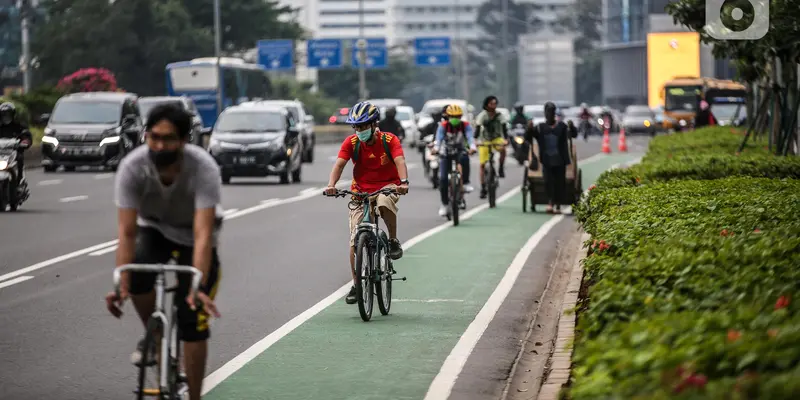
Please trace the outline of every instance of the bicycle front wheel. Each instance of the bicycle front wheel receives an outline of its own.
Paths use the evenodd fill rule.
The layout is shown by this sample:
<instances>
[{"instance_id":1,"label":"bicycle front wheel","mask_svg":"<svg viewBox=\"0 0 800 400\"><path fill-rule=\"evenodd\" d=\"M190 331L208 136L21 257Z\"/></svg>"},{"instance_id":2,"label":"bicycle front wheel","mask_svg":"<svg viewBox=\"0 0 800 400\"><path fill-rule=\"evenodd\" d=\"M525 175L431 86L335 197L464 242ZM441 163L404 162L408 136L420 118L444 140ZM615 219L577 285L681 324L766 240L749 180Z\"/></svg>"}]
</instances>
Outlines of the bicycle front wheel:
<instances>
[{"instance_id":1,"label":"bicycle front wheel","mask_svg":"<svg viewBox=\"0 0 800 400\"><path fill-rule=\"evenodd\" d=\"M374 297L373 289L374 287L372 279L373 273L373 261L372 252L370 248L370 234L366 232L361 232L356 239L355 270L356 277L358 282L356 286L357 300L360 315L363 321L367 322L371 319Z\"/></svg>"},{"instance_id":2,"label":"bicycle front wheel","mask_svg":"<svg viewBox=\"0 0 800 400\"><path fill-rule=\"evenodd\" d=\"M523 169L523 178L521 186L522 202L522 209L523 213L527 213L527 207L528 193L530 189L529 184L528 169L527 166Z\"/></svg>"},{"instance_id":3,"label":"bicycle front wheel","mask_svg":"<svg viewBox=\"0 0 800 400\"><path fill-rule=\"evenodd\" d=\"M490 208L496 208L496 188L497 190L495 170L492 165L488 165L485 176L487 184L489 205Z\"/></svg>"},{"instance_id":4,"label":"bicycle front wheel","mask_svg":"<svg viewBox=\"0 0 800 400\"><path fill-rule=\"evenodd\" d=\"M460 183L461 179L460 174L456 173L451 175L450 180L450 204L453 222L454 226L459 226L459 215L461 198L461 194Z\"/></svg>"},{"instance_id":5,"label":"bicycle front wheel","mask_svg":"<svg viewBox=\"0 0 800 400\"><path fill-rule=\"evenodd\" d=\"M379 246L374 258L374 264L377 268L379 282L375 282L375 291L377 296L379 309L382 315L388 315L391 307L392 285L392 274L391 261L387 254L386 246Z\"/></svg>"},{"instance_id":6,"label":"bicycle front wheel","mask_svg":"<svg viewBox=\"0 0 800 400\"><path fill-rule=\"evenodd\" d=\"M144 346L136 350L141 351L138 362L139 368L138 384L136 392L136 399L139 400L155 398L164 399L160 384L159 356L157 342L159 337L159 333L163 331L162 323L157 319L151 317L148 321L144 341Z\"/></svg>"}]
</instances>

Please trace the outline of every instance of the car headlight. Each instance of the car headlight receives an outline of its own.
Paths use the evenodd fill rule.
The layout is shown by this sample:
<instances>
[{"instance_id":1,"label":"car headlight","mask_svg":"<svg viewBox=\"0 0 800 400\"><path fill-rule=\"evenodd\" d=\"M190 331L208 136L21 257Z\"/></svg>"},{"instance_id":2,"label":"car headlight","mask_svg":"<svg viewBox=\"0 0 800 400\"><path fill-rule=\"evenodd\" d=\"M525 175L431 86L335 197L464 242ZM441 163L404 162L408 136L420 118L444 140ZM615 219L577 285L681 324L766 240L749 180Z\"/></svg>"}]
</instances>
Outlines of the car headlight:
<instances>
[{"instance_id":1,"label":"car headlight","mask_svg":"<svg viewBox=\"0 0 800 400\"><path fill-rule=\"evenodd\" d=\"M105 145L118 143L120 139L120 136L110 136L102 139L100 143L100 147Z\"/></svg>"},{"instance_id":2,"label":"car headlight","mask_svg":"<svg viewBox=\"0 0 800 400\"><path fill-rule=\"evenodd\" d=\"M604 120L601 118L600 118L597 120L598 124L602 125L604 124Z\"/></svg>"},{"instance_id":3,"label":"car headlight","mask_svg":"<svg viewBox=\"0 0 800 400\"><path fill-rule=\"evenodd\" d=\"M649 120L645 120L644 122L644 126L646 127L650 127L651 126L651 122Z\"/></svg>"},{"instance_id":4,"label":"car headlight","mask_svg":"<svg viewBox=\"0 0 800 400\"><path fill-rule=\"evenodd\" d=\"M8 161L6 160L0 160L0 171L5 170L8 166Z\"/></svg>"},{"instance_id":5,"label":"car headlight","mask_svg":"<svg viewBox=\"0 0 800 400\"><path fill-rule=\"evenodd\" d=\"M42 142L50 144L57 147L59 143L58 139L53 136L47 136L47 135L42 137Z\"/></svg>"},{"instance_id":6,"label":"car headlight","mask_svg":"<svg viewBox=\"0 0 800 400\"><path fill-rule=\"evenodd\" d=\"M514 141L518 144L523 144L524 140L523 138L519 136L515 136L514 139Z\"/></svg>"}]
</instances>

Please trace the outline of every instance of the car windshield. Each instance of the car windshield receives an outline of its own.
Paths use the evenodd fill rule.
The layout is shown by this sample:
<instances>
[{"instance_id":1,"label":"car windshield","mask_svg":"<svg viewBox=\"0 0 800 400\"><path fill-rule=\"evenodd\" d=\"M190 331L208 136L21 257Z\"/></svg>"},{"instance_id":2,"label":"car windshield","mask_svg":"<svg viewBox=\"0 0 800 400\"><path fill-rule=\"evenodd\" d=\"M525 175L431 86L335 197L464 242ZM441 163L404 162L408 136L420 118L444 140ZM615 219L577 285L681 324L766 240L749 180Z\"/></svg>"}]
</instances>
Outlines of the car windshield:
<instances>
[{"instance_id":1,"label":"car windshield","mask_svg":"<svg viewBox=\"0 0 800 400\"><path fill-rule=\"evenodd\" d=\"M63 124L114 124L120 121L121 113L121 104L118 102L104 101L62 101L57 104L50 119L50 123Z\"/></svg>"},{"instance_id":2,"label":"car windshield","mask_svg":"<svg viewBox=\"0 0 800 400\"><path fill-rule=\"evenodd\" d=\"M711 104L711 111L714 116L717 120L724 121L731 121L735 117L740 118L746 116L746 109L743 104L729 103L725 104ZM736 116L737 110L739 110L737 115Z\"/></svg>"},{"instance_id":3,"label":"car windshield","mask_svg":"<svg viewBox=\"0 0 800 400\"><path fill-rule=\"evenodd\" d=\"M184 108L184 104L180 101L176 100L139 99L138 103L142 117L146 119L150 112L155 106L163 104L170 104L175 105L181 108Z\"/></svg>"},{"instance_id":4,"label":"car windshield","mask_svg":"<svg viewBox=\"0 0 800 400\"><path fill-rule=\"evenodd\" d=\"M278 132L284 130L284 116L276 112L260 112L255 111L251 112L241 112L223 113L216 125L216 131L224 132L245 133Z\"/></svg>"}]
</instances>

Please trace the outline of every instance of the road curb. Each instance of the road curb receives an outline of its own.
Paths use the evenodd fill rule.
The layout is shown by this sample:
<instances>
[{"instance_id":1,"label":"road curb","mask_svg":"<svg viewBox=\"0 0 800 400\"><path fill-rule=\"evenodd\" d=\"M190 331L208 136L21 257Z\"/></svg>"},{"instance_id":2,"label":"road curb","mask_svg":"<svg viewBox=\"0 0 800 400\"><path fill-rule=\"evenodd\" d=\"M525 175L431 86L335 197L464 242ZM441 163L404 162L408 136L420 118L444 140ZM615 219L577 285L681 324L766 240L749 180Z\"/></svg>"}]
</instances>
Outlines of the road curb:
<instances>
[{"instance_id":1,"label":"road curb","mask_svg":"<svg viewBox=\"0 0 800 400\"><path fill-rule=\"evenodd\" d=\"M575 311L582 282L584 269L582 263L587 255L587 250L584 244L590 237L585 231L581 236L578 254L574 262L570 278L562 300L561 308L556 337L556 346L548 361L550 368L538 394L537 400L558 400L561 389L569 381L571 372L573 343L575 335L576 315Z\"/></svg>"}]
</instances>

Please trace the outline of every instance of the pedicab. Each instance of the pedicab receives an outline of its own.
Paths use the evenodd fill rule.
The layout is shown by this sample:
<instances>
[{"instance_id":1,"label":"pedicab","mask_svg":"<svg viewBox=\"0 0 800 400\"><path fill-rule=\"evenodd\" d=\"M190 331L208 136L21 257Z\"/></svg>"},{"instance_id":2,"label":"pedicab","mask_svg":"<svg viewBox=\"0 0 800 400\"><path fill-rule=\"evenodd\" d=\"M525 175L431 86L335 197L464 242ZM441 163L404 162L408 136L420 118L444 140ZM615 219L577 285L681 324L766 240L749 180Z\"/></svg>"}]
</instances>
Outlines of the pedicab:
<instances>
[{"instance_id":1,"label":"pedicab","mask_svg":"<svg viewBox=\"0 0 800 400\"><path fill-rule=\"evenodd\" d=\"M538 159L539 151L537 140L533 140L529 145L528 157L523 170L523 180L521 188L523 213L528 211L528 204L530 204L530 212L536 212L536 205L542 204L546 205L548 202L542 168ZM565 192L562 198L566 200L571 200L573 204L577 204L583 192L582 178L582 174L578 165L577 152L576 147L571 137L569 143L571 162L566 171L566 177Z\"/></svg>"}]
</instances>

